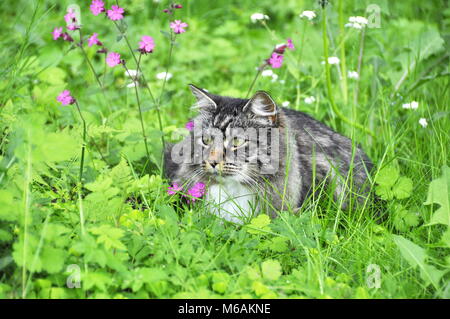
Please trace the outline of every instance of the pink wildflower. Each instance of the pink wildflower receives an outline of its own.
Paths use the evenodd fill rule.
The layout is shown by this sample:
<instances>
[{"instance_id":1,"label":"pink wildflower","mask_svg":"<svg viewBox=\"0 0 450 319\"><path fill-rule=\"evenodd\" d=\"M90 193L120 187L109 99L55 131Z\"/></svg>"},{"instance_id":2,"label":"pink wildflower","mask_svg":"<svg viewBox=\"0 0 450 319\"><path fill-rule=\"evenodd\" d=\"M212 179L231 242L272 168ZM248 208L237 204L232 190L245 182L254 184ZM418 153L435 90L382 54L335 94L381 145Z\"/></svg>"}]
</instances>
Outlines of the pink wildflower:
<instances>
[{"instance_id":1,"label":"pink wildflower","mask_svg":"<svg viewBox=\"0 0 450 319\"><path fill-rule=\"evenodd\" d=\"M296 49L295 48L295 47L291 38L288 38L287 41L287 47L292 50Z\"/></svg>"},{"instance_id":2,"label":"pink wildflower","mask_svg":"<svg viewBox=\"0 0 450 319\"><path fill-rule=\"evenodd\" d=\"M64 17L65 20L67 24L71 24L76 22L76 16L74 10L71 8L70 7L67 11L67 13Z\"/></svg>"},{"instance_id":3,"label":"pink wildflower","mask_svg":"<svg viewBox=\"0 0 450 319\"><path fill-rule=\"evenodd\" d=\"M284 54L285 50L288 46L287 44L280 44L278 45L277 45L273 51L274 52L280 55Z\"/></svg>"},{"instance_id":4,"label":"pink wildflower","mask_svg":"<svg viewBox=\"0 0 450 319\"><path fill-rule=\"evenodd\" d=\"M106 63L107 61L108 66L113 67L119 64L121 64L120 56L121 55L115 52L111 52L107 55L106 59Z\"/></svg>"},{"instance_id":5,"label":"pink wildflower","mask_svg":"<svg viewBox=\"0 0 450 319\"><path fill-rule=\"evenodd\" d=\"M89 36L88 42L88 46L91 47L94 45L98 45L101 46L102 44L98 39L98 35L97 33L93 33L93 34L90 38Z\"/></svg>"},{"instance_id":6,"label":"pink wildflower","mask_svg":"<svg viewBox=\"0 0 450 319\"><path fill-rule=\"evenodd\" d=\"M57 101L62 103L62 105L66 105L73 104L75 103L75 99L70 95L70 91L68 90L64 90L64 91L60 93L61 94L57 97Z\"/></svg>"},{"instance_id":7,"label":"pink wildflower","mask_svg":"<svg viewBox=\"0 0 450 319\"><path fill-rule=\"evenodd\" d=\"M154 41L154 39L150 36L142 36L141 40L139 43L139 51L144 54L152 52L155 46Z\"/></svg>"},{"instance_id":8,"label":"pink wildflower","mask_svg":"<svg viewBox=\"0 0 450 319\"><path fill-rule=\"evenodd\" d=\"M186 123L185 128L190 131L192 131L194 127L194 122L192 121L190 121Z\"/></svg>"},{"instance_id":9,"label":"pink wildflower","mask_svg":"<svg viewBox=\"0 0 450 319\"><path fill-rule=\"evenodd\" d=\"M116 5L113 5L110 10L107 11L107 16L108 14L109 19L114 21L123 19L123 17L124 9Z\"/></svg>"},{"instance_id":10,"label":"pink wildflower","mask_svg":"<svg viewBox=\"0 0 450 319\"><path fill-rule=\"evenodd\" d=\"M170 23L170 27L174 32L174 33L178 34L186 32L186 31L184 28L188 27L188 24L183 22L180 20L175 20L175 21Z\"/></svg>"},{"instance_id":11,"label":"pink wildflower","mask_svg":"<svg viewBox=\"0 0 450 319\"><path fill-rule=\"evenodd\" d=\"M169 195L173 195L177 193L178 191L182 190L182 187L176 183L173 183L172 186L169 186L167 192Z\"/></svg>"},{"instance_id":12,"label":"pink wildflower","mask_svg":"<svg viewBox=\"0 0 450 319\"><path fill-rule=\"evenodd\" d=\"M64 41L72 42L74 41L72 37L66 32L65 31L62 35Z\"/></svg>"},{"instance_id":13,"label":"pink wildflower","mask_svg":"<svg viewBox=\"0 0 450 319\"><path fill-rule=\"evenodd\" d=\"M53 37L53 40L56 40L62 36L63 27L62 29L62 27L58 27L54 29L52 33Z\"/></svg>"},{"instance_id":14,"label":"pink wildflower","mask_svg":"<svg viewBox=\"0 0 450 319\"><path fill-rule=\"evenodd\" d=\"M80 27L80 26L75 23L71 23L73 24L69 24L67 27L67 29L73 31L81 28Z\"/></svg>"},{"instance_id":15,"label":"pink wildflower","mask_svg":"<svg viewBox=\"0 0 450 319\"><path fill-rule=\"evenodd\" d=\"M105 12L104 3L102 0L93 0L90 6L90 9L92 13L96 16L101 13L104 12Z\"/></svg>"},{"instance_id":16,"label":"pink wildflower","mask_svg":"<svg viewBox=\"0 0 450 319\"><path fill-rule=\"evenodd\" d=\"M272 55L268 61L268 62L272 67L273 68L280 68L282 66L283 60L283 55L280 55L276 53L272 53Z\"/></svg>"},{"instance_id":17,"label":"pink wildflower","mask_svg":"<svg viewBox=\"0 0 450 319\"><path fill-rule=\"evenodd\" d=\"M187 193L191 197L192 202L195 202L196 199L200 198L204 195L205 191L205 184L198 182L193 187L189 189Z\"/></svg>"}]
</instances>

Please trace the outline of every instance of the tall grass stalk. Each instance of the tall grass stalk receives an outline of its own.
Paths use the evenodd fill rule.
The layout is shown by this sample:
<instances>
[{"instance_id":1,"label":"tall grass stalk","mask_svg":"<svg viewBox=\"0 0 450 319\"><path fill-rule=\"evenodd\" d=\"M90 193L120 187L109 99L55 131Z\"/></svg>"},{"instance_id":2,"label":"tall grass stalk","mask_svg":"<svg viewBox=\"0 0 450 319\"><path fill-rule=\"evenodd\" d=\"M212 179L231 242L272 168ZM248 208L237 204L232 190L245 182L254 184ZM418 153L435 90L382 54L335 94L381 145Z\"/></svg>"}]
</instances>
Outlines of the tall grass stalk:
<instances>
[{"instance_id":1,"label":"tall grass stalk","mask_svg":"<svg viewBox=\"0 0 450 319\"><path fill-rule=\"evenodd\" d=\"M361 130L375 138L375 134L364 126L349 119L339 110L335 102L334 98L334 94L332 89L331 76L330 64L328 62L329 52L328 45L326 8L322 8L322 33L324 53L325 65L326 86L327 88L328 98L330 102L331 107L333 111L339 119L348 124L356 128Z\"/></svg>"},{"instance_id":2,"label":"tall grass stalk","mask_svg":"<svg viewBox=\"0 0 450 319\"><path fill-rule=\"evenodd\" d=\"M129 77L133 79L136 101L138 105L139 115L144 143L147 157L147 161L145 165L144 164L144 169L145 171L145 167L149 164L151 160L149 151L148 146L148 142L146 133L145 128L143 117L141 104L139 96L138 87L139 83L137 79L139 77L132 77L125 63L123 63L123 67L125 68L125 71L131 76ZM139 69L142 54L140 54L139 57L137 65L137 69Z\"/></svg>"}]
</instances>

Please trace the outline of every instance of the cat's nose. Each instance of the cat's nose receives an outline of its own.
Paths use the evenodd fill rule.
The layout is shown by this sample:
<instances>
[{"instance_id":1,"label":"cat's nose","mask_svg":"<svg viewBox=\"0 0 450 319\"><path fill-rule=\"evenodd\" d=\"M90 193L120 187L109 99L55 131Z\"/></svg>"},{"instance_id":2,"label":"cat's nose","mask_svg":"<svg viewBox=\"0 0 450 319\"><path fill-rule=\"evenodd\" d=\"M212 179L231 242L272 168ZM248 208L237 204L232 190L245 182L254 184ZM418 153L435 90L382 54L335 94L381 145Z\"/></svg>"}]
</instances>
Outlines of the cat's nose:
<instances>
[{"instance_id":1,"label":"cat's nose","mask_svg":"<svg viewBox=\"0 0 450 319\"><path fill-rule=\"evenodd\" d=\"M210 170L215 172L219 171L221 172L223 170L224 162L222 161L205 161L206 167Z\"/></svg>"}]
</instances>

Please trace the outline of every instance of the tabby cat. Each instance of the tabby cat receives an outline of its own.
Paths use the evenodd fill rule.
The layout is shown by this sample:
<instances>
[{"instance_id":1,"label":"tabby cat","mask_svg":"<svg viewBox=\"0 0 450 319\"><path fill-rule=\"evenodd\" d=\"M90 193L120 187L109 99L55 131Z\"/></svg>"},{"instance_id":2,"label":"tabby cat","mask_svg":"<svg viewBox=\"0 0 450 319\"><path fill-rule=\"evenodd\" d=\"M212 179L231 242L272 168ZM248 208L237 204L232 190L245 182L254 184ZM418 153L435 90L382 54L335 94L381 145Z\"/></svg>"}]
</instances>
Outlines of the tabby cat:
<instances>
[{"instance_id":1,"label":"tabby cat","mask_svg":"<svg viewBox=\"0 0 450 319\"><path fill-rule=\"evenodd\" d=\"M185 190L199 182L206 184L205 202L209 207L209 211L231 222L242 223L263 210L276 217L278 211L298 208L313 191L313 187L323 183L327 185L333 184L334 195L345 207L351 195L360 201L366 198L369 190L368 175L372 167L372 163L362 149L356 146L352 147L352 141L304 113L278 106L267 92L259 91L250 99L235 98L216 95L193 85L189 85L197 101L194 106L199 112L193 120L194 128L183 141L167 148L165 152L165 174L172 182L183 185Z\"/></svg>"}]
</instances>

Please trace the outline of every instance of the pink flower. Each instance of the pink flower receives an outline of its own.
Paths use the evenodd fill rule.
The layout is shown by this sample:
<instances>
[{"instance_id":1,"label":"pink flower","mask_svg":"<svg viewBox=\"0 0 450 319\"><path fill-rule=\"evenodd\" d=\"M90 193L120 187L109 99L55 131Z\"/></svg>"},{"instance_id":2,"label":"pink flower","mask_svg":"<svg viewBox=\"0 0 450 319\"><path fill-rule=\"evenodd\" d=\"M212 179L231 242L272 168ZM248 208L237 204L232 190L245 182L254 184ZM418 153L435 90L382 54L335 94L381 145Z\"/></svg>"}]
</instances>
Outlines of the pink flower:
<instances>
[{"instance_id":1,"label":"pink flower","mask_svg":"<svg viewBox=\"0 0 450 319\"><path fill-rule=\"evenodd\" d=\"M107 61L108 66L113 67L119 64L121 64L120 56L121 55L115 52L111 52L107 55L106 59L106 63Z\"/></svg>"},{"instance_id":2,"label":"pink flower","mask_svg":"<svg viewBox=\"0 0 450 319\"><path fill-rule=\"evenodd\" d=\"M287 41L287 47L292 50L296 49L295 48L295 45L294 47L293 42L291 38L288 38Z\"/></svg>"},{"instance_id":3,"label":"pink flower","mask_svg":"<svg viewBox=\"0 0 450 319\"><path fill-rule=\"evenodd\" d=\"M278 45L277 45L273 51L274 52L280 55L284 54L285 50L288 46L287 44L280 44Z\"/></svg>"},{"instance_id":4,"label":"pink flower","mask_svg":"<svg viewBox=\"0 0 450 319\"><path fill-rule=\"evenodd\" d=\"M64 17L64 18L66 22L66 23L71 24L75 22L76 22L76 18L74 10L71 8L70 7L67 11L67 13Z\"/></svg>"},{"instance_id":5,"label":"pink flower","mask_svg":"<svg viewBox=\"0 0 450 319\"><path fill-rule=\"evenodd\" d=\"M120 6L114 5L113 5L110 10L107 11L108 18L114 21L123 19L123 17L124 9L119 7Z\"/></svg>"},{"instance_id":6,"label":"pink flower","mask_svg":"<svg viewBox=\"0 0 450 319\"><path fill-rule=\"evenodd\" d=\"M69 24L67 27L67 29L73 31L81 28L80 27L80 26L75 23L71 23L73 24Z\"/></svg>"},{"instance_id":7,"label":"pink flower","mask_svg":"<svg viewBox=\"0 0 450 319\"><path fill-rule=\"evenodd\" d=\"M94 45L98 45L101 46L102 44L98 39L98 35L99 34L95 33L90 37L89 36L88 42L88 46L90 47Z\"/></svg>"},{"instance_id":8,"label":"pink flower","mask_svg":"<svg viewBox=\"0 0 450 319\"><path fill-rule=\"evenodd\" d=\"M72 37L66 32L65 31L62 35L64 41L72 42L74 41Z\"/></svg>"},{"instance_id":9,"label":"pink flower","mask_svg":"<svg viewBox=\"0 0 450 319\"><path fill-rule=\"evenodd\" d=\"M178 191L182 190L182 187L177 184L178 183L173 183L172 186L169 186L167 192L169 195L173 195L177 193Z\"/></svg>"},{"instance_id":10,"label":"pink flower","mask_svg":"<svg viewBox=\"0 0 450 319\"><path fill-rule=\"evenodd\" d=\"M152 52L155 46L154 41L154 39L150 36L142 36L141 40L139 43L139 51L144 54Z\"/></svg>"},{"instance_id":11,"label":"pink flower","mask_svg":"<svg viewBox=\"0 0 450 319\"><path fill-rule=\"evenodd\" d=\"M96 16L101 13L104 12L105 12L104 3L102 0L93 0L90 6L90 9L92 13Z\"/></svg>"},{"instance_id":12,"label":"pink flower","mask_svg":"<svg viewBox=\"0 0 450 319\"><path fill-rule=\"evenodd\" d=\"M280 68L282 66L283 60L283 55L280 55L276 53L272 53L272 55L268 61L269 64L274 68Z\"/></svg>"},{"instance_id":13,"label":"pink flower","mask_svg":"<svg viewBox=\"0 0 450 319\"><path fill-rule=\"evenodd\" d=\"M70 91L68 90L64 90L64 91L60 93L61 94L57 97L57 101L62 103L62 105L66 105L73 104L75 103L75 99L70 95Z\"/></svg>"},{"instance_id":14,"label":"pink flower","mask_svg":"<svg viewBox=\"0 0 450 319\"><path fill-rule=\"evenodd\" d=\"M186 31L184 28L188 27L188 24L183 22L180 20L175 20L175 21L170 23L170 27L174 32L174 33L178 34L186 32Z\"/></svg>"},{"instance_id":15,"label":"pink flower","mask_svg":"<svg viewBox=\"0 0 450 319\"><path fill-rule=\"evenodd\" d=\"M192 121L190 121L186 123L185 128L190 131L192 131L194 127L194 122Z\"/></svg>"},{"instance_id":16,"label":"pink flower","mask_svg":"<svg viewBox=\"0 0 450 319\"><path fill-rule=\"evenodd\" d=\"M62 36L63 27L62 29L62 27L58 27L54 29L52 33L53 37L53 40L56 40Z\"/></svg>"},{"instance_id":17,"label":"pink flower","mask_svg":"<svg viewBox=\"0 0 450 319\"><path fill-rule=\"evenodd\" d=\"M198 182L193 187L188 190L187 195L189 195L191 198L192 202L195 202L196 200L196 199L200 198L204 195L205 191L205 184ZM190 202L189 200L188 202Z\"/></svg>"}]
</instances>

